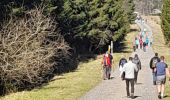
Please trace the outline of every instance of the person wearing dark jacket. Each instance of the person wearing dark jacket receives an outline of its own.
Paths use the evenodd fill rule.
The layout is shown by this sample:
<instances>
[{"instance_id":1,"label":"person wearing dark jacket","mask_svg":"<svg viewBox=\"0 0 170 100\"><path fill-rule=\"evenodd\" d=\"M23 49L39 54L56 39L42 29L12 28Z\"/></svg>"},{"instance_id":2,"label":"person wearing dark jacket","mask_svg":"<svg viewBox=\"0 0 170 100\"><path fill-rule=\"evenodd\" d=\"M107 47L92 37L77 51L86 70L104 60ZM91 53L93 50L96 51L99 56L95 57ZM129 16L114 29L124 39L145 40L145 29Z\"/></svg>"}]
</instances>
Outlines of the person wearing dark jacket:
<instances>
[{"instance_id":1,"label":"person wearing dark jacket","mask_svg":"<svg viewBox=\"0 0 170 100\"><path fill-rule=\"evenodd\" d=\"M124 55L122 55L120 60L119 61L119 71L121 72L123 67L126 62L127 64L127 60Z\"/></svg>"},{"instance_id":2,"label":"person wearing dark jacket","mask_svg":"<svg viewBox=\"0 0 170 100\"><path fill-rule=\"evenodd\" d=\"M135 78L134 79L135 85L137 83L137 79L139 70L141 70L141 62L137 54L136 53L132 61L135 65L136 63L136 65L138 69L135 73Z\"/></svg>"},{"instance_id":3,"label":"person wearing dark jacket","mask_svg":"<svg viewBox=\"0 0 170 100\"><path fill-rule=\"evenodd\" d=\"M153 85L156 85L156 72L154 72L154 70L156 67L156 63L160 62L160 58L158 57L158 53L155 53L155 55L150 61L150 67L152 71L153 77Z\"/></svg>"}]
</instances>

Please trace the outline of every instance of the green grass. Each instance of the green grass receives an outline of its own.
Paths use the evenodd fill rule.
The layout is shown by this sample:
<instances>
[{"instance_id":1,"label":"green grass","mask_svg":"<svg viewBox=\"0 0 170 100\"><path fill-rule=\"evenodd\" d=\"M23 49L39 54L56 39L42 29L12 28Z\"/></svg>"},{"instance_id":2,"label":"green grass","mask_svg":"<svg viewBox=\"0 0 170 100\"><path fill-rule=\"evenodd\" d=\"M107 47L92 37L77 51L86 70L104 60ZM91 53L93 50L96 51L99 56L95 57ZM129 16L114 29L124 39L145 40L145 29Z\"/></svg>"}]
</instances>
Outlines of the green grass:
<instances>
[{"instance_id":1,"label":"green grass","mask_svg":"<svg viewBox=\"0 0 170 100\"><path fill-rule=\"evenodd\" d=\"M87 62L81 63L80 63L77 70L74 72L67 73L59 76L55 76L52 81L45 85L40 88L34 89L30 91L24 91L10 94L0 98L2 100L75 100L79 98L87 92L98 84L102 79L102 69L101 65L102 55L99 55L96 60L92 59ZM126 53L115 53L113 54L114 62L114 67L116 67L120 58L121 58L121 55L125 55L127 57L131 54L132 48L132 44L131 40L134 39L134 38L137 33L138 32L130 32L126 37L126 41L124 41L126 45L127 48L123 51L129 51Z\"/></svg>"}]
</instances>

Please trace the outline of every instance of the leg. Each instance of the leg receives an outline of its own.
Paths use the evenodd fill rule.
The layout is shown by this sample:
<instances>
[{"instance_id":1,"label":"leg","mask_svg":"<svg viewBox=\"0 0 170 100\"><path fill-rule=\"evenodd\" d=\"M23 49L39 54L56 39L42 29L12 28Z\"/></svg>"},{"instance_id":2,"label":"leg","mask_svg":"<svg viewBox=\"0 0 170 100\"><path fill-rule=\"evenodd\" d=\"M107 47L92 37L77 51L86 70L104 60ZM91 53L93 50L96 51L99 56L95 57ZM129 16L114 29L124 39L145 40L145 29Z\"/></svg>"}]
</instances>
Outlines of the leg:
<instances>
[{"instance_id":1,"label":"leg","mask_svg":"<svg viewBox=\"0 0 170 100\"><path fill-rule=\"evenodd\" d=\"M106 66L103 66L103 78L105 81L106 77Z\"/></svg>"},{"instance_id":2,"label":"leg","mask_svg":"<svg viewBox=\"0 0 170 100\"><path fill-rule=\"evenodd\" d=\"M156 85L156 74L157 73L153 72L153 85Z\"/></svg>"},{"instance_id":3,"label":"leg","mask_svg":"<svg viewBox=\"0 0 170 100\"><path fill-rule=\"evenodd\" d=\"M110 79L111 73L111 67L108 67L108 79Z\"/></svg>"},{"instance_id":4,"label":"leg","mask_svg":"<svg viewBox=\"0 0 170 100\"><path fill-rule=\"evenodd\" d=\"M158 94L158 98L161 99L161 85L159 85L161 84L157 85Z\"/></svg>"},{"instance_id":5,"label":"leg","mask_svg":"<svg viewBox=\"0 0 170 100\"><path fill-rule=\"evenodd\" d=\"M161 98L165 97L164 96L164 92L166 80L166 75L162 81L161 90Z\"/></svg>"},{"instance_id":6,"label":"leg","mask_svg":"<svg viewBox=\"0 0 170 100\"><path fill-rule=\"evenodd\" d=\"M163 83L161 86L161 98L163 98L164 94L164 90L165 86Z\"/></svg>"},{"instance_id":7,"label":"leg","mask_svg":"<svg viewBox=\"0 0 170 100\"><path fill-rule=\"evenodd\" d=\"M106 68L106 75L107 79L110 79L110 74L111 68L112 67L108 66Z\"/></svg>"},{"instance_id":8,"label":"leg","mask_svg":"<svg viewBox=\"0 0 170 100\"><path fill-rule=\"evenodd\" d=\"M135 72L135 76L134 83L137 83L138 72Z\"/></svg>"},{"instance_id":9,"label":"leg","mask_svg":"<svg viewBox=\"0 0 170 100\"><path fill-rule=\"evenodd\" d=\"M106 70L106 77L108 80L109 73L109 69L108 71L109 67L107 65Z\"/></svg>"},{"instance_id":10,"label":"leg","mask_svg":"<svg viewBox=\"0 0 170 100\"><path fill-rule=\"evenodd\" d=\"M131 86L131 97L133 100L134 96L134 79L132 79L130 80Z\"/></svg>"},{"instance_id":11,"label":"leg","mask_svg":"<svg viewBox=\"0 0 170 100\"><path fill-rule=\"evenodd\" d=\"M126 79L126 86L127 96L130 96L129 87L129 79Z\"/></svg>"}]
</instances>

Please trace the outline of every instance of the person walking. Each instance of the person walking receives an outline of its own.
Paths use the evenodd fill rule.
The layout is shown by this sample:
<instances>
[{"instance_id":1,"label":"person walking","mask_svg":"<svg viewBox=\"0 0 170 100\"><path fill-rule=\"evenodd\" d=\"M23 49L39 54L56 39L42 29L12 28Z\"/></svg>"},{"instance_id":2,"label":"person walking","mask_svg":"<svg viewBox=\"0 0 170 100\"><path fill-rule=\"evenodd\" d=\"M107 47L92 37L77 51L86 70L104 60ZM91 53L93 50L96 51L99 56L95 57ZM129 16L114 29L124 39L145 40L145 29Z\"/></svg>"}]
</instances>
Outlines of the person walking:
<instances>
[{"instance_id":1,"label":"person walking","mask_svg":"<svg viewBox=\"0 0 170 100\"><path fill-rule=\"evenodd\" d=\"M157 84L158 94L158 98L161 99L164 97L164 91L166 79L166 75L168 75L169 78L170 76L167 64L164 62L164 56L161 56L160 58L160 62L157 63L155 68L154 71L155 73L156 71L156 75L157 81L156 79Z\"/></svg>"},{"instance_id":2,"label":"person walking","mask_svg":"<svg viewBox=\"0 0 170 100\"><path fill-rule=\"evenodd\" d=\"M147 35L145 41L147 47L149 44L149 39Z\"/></svg>"},{"instance_id":3,"label":"person walking","mask_svg":"<svg viewBox=\"0 0 170 100\"><path fill-rule=\"evenodd\" d=\"M122 55L122 56L119 62L119 71L121 72L125 63L127 63L127 62L126 58Z\"/></svg>"},{"instance_id":4,"label":"person walking","mask_svg":"<svg viewBox=\"0 0 170 100\"><path fill-rule=\"evenodd\" d=\"M109 79L110 79L111 74L112 60L113 58L111 54L107 51L105 55L104 53L102 64L103 68L103 78L104 80Z\"/></svg>"},{"instance_id":5,"label":"person walking","mask_svg":"<svg viewBox=\"0 0 170 100\"><path fill-rule=\"evenodd\" d=\"M142 49L143 45L143 41L141 36L139 40L140 45L140 49Z\"/></svg>"},{"instance_id":6,"label":"person walking","mask_svg":"<svg viewBox=\"0 0 170 100\"><path fill-rule=\"evenodd\" d=\"M138 49L139 45L139 39L136 37L135 39L136 49Z\"/></svg>"},{"instance_id":7,"label":"person walking","mask_svg":"<svg viewBox=\"0 0 170 100\"><path fill-rule=\"evenodd\" d=\"M146 44L147 43L143 42L143 51L146 52Z\"/></svg>"},{"instance_id":8,"label":"person walking","mask_svg":"<svg viewBox=\"0 0 170 100\"><path fill-rule=\"evenodd\" d=\"M137 83L137 79L139 70L141 70L141 62L137 54L136 53L132 61L135 65L136 63L136 65L138 69L135 73L134 83L136 84Z\"/></svg>"},{"instance_id":9,"label":"person walking","mask_svg":"<svg viewBox=\"0 0 170 100\"><path fill-rule=\"evenodd\" d=\"M129 60L124 66L121 73L123 73L121 74L125 73L126 87L127 97L132 97L130 98L134 99L134 82L135 74L134 76L135 71L139 70L138 69L136 65L137 64L132 63L132 59L134 58L130 57L129 56ZM129 91L129 86L131 83L131 95Z\"/></svg>"},{"instance_id":10,"label":"person walking","mask_svg":"<svg viewBox=\"0 0 170 100\"><path fill-rule=\"evenodd\" d=\"M158 56L158 53L155 53L155 55L152 59L151 57L150 63L150 67L152 71L153 79L153 85L156 85L156 72L154 70L156 66L156 62L157 64L160 60Z\"/></svg>"},{"instance_id":11,"label":"person walking","mask_svg":"<svg viewBox=\"0 0 170 100\"><path fill-rule=\"evenodd\" d=\"M132 44L133 44L133 50L135 53L136 49L136 44L135 39Z\"/></svg>"}]
</instances>

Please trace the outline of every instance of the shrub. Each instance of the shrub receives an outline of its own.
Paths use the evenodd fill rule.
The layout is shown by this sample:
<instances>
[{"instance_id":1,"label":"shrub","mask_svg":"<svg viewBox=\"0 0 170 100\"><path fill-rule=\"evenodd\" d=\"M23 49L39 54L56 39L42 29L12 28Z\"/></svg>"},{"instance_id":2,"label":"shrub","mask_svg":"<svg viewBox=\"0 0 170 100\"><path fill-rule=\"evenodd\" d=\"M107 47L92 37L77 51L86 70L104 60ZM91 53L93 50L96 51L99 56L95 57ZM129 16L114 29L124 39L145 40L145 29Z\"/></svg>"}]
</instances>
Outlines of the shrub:
<instances>
[{"instance_id":1,"label":"shrub","mask_svg":"<svg viewBox=\"0 0 170 100\"><path fill-rule=\"evenodd\" d=\"M69 53L70 47L65 42L63 38L57 30L55 21L50 17L47 15L43 15L43 9L39 8L34 8L36 9L28 11L23 15L26 17L21 18L17 18L13 17L7 22L3 26L0 32L0 75L1 89L2 87L4 92L8 92L20 89L27 88L31 88L41 84L45 81L49 79L49 76L53 75L53 72L56 65L60 64L59 60L56 60L56 58L60 59L61 55L66 58L69 59Z\"/></svg>"}]
</instances>

